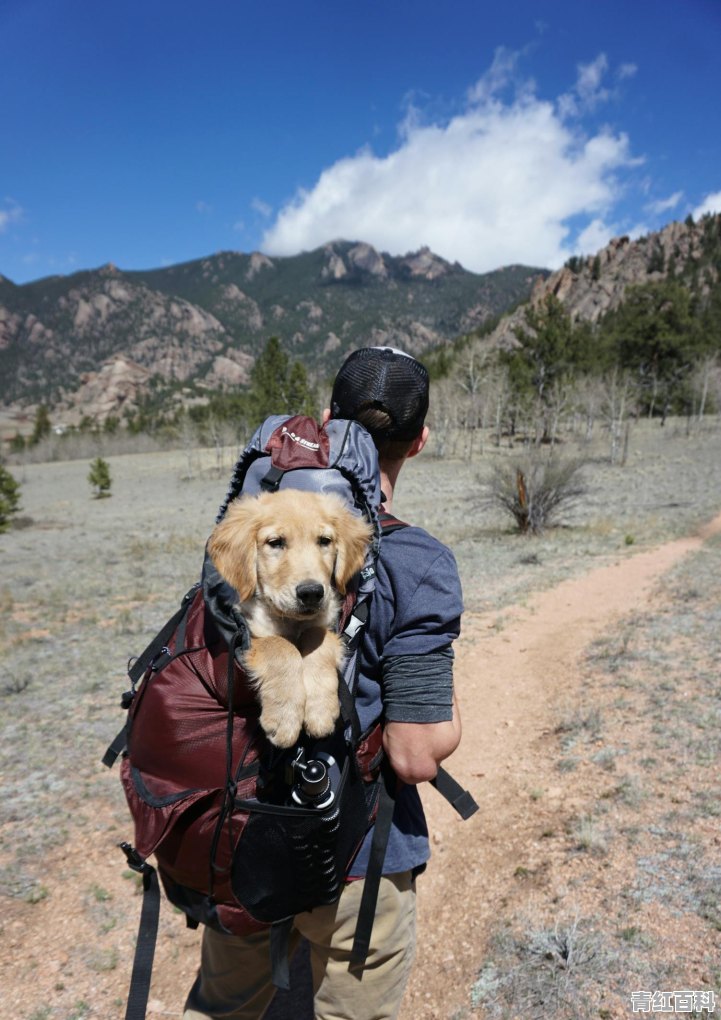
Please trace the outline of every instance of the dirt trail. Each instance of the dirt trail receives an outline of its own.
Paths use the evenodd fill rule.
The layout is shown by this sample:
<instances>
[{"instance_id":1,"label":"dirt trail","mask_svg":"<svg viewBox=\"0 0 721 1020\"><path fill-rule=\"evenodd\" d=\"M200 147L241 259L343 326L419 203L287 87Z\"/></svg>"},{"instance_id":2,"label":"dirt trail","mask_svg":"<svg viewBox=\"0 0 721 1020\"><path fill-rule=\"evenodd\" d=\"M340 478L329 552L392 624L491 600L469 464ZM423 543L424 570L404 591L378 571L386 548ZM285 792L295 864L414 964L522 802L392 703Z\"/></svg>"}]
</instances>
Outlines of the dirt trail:
<instances>
[{"instance_id":1,"label":"dirt trail","mask_svg":"<svg viewBox=\"0 0 721 1020\"><path fill-rule=\"evenodd\" d=\"M434 854L427 874L419 879L419 947L414 972L401 1014L401 1020L449 1017L468 1003L469 992L478 971L483 942L491 924L512 895L513 875L539 826L531 817L530 789L546 788L547 802L558 811L573 806L553 799L562 793L554 788L553 763L543 742L553 730L562 709L577 697L580 657L591 641L612 628L615 620L648 604L656 582L685 556L700 549L704 541L721 530L721 514L691 537L676 540L641 553L634 553L532 597L526 605L503 613L499 628L499 614L468 619L455 664L464 731L463 743L447 764L454 777L472 791L481 808L470 821L462 822L432 789L423 792Z\"/></svg>"}]
</instances>

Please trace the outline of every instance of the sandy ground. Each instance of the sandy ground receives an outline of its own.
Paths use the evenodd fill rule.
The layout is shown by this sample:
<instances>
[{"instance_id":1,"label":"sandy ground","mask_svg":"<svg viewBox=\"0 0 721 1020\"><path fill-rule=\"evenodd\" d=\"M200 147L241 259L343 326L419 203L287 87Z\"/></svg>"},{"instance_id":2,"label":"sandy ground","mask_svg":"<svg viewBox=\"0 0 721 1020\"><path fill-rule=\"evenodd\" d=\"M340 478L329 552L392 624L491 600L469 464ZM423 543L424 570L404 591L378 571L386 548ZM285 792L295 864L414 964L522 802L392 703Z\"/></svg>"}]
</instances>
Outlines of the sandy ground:
<instances>
[{"instance_id":1,"label":"sandy ground","mask_svg":"<svg viewBox=\"0 0 721 1020\"><path fill-rule=\"evenodd\" d=\"M434 856L419 884L419 952L401 1018L461 1018L469 1015L469 995L498 919L533 899L534 888L518 886L519 867L532 872L548 834L582 806L583 786L558 777L555 731L560 707L578 700L584 651L593 640L612 631L626 614L650 612L658 596L654 586L664 574L721 530L721 516L706 527L667 542L609 543L595 557L578 558L571 576L557 584L549 574L542 589L500 612L495 598L485 612L468 612L457 654L457 682L466 736L448 765L454 776L472 791L481 808L470 821L462 822L433 790L424 791ZM140 903L115 845L130 830L118 789L103 776L85 780L80 802L68 802L62 822L64 835L24 866L33 877L31 892L4 898L1 923L0 970L0 1020L79 1020L84 1017L122 1018ZM174 600L159 594L161 587L180 593L187 562L149 581L143 543L165 543L176 552L193 550L223 491L221 482L202 498L179 483L169 495L170 513L150 512L124 535L133 545L134 564L119 613L132 634L91 619L86 626L103 629L116 659L141 646L145 635L134 632L128 613L151 614L155 625ZM148 1019L179 1015L197 964L198 937L165 905ZM48 532L67 514L65 543L92 518L106 544L119 526L117 517L102 520L103 506L66 489L50 502ZM97 547L80 557L83 578L96 577L92 598L119 597L119 573L127 574L127 547L99 570ZM42 790L37 813L23 811L4 819L1 863L10 871L23 830L29 844L44 823ZM118 714L104 707L111 675L119 691L117 662L100 685L88 688L88 724L112 735ZM22 561L50 555L49 534L17 532L24 544L5 556L17 578ZM144 473L119 462L117 474L127 470L126 500L145 498L154 485L174 487L156 478L149 460ZM50 783L55 763L73 752L54 732L44 765ZM567 881L563 863L550 861L544 875L544 888ZM71 608L83 599L70 566L62 581ZM131 595L138 574L150 587L149 603ZM626 1016L612 1002L601 1017ZM35 512L31 472L26 507ZM85 465L76 469L75 489L84 483ZM12 763L5 762L3 777L16 779ZM49 465L51 481L66 469Z\"/></svg>"}]
</instances>

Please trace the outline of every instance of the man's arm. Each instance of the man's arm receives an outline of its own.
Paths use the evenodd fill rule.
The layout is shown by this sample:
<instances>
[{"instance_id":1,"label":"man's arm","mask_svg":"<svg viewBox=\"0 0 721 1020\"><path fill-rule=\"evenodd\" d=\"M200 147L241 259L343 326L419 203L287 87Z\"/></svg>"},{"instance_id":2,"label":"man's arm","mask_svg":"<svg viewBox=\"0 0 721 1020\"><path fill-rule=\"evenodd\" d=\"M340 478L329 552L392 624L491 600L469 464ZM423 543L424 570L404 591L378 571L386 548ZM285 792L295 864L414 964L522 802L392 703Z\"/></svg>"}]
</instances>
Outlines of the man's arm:
<instances>
[{"instance_id":1,"label":"man's arm","mask_svg":"<svg viewBox=\"0 0 721 1020\"><path fill-rule=\"evenodd\" d=\"M452 718L446 721L430 723L399 722L387 721L384 727L383 738L384 749L395 772L401 781L408 784L415 784L435 778L439 764L456 750L461 738L461 720L456 696L454 691L452 702Z\"/></svg>"}]
</instances>

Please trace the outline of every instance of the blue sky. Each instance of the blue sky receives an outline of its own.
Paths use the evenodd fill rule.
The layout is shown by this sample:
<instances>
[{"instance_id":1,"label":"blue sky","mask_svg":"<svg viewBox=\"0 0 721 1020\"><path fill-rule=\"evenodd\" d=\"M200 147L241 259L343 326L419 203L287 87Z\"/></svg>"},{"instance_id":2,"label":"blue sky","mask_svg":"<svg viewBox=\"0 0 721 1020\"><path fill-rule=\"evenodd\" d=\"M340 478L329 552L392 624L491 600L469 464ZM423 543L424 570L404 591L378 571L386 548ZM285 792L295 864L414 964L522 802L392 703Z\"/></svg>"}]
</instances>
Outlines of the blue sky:
<instances>
[{"instance_id":1,"label":"blue sky","mask_svg":"<svg viewBox=\"0 0 721 1020\"><path fill-rule=\"evenodd\" d=\"M0 0L0 273L18 282L113 262L124 269L157 267L229 249L291 255L337 237L365 240L396 255L426 245L478 272L515 262L554 267L571 254L597 251L613 234L646 232L690 213L721 209L721 0L488 1L484 0L334 0L204 0L129 0L113 5L92 0Z\"/></svg>"}]
</instances>

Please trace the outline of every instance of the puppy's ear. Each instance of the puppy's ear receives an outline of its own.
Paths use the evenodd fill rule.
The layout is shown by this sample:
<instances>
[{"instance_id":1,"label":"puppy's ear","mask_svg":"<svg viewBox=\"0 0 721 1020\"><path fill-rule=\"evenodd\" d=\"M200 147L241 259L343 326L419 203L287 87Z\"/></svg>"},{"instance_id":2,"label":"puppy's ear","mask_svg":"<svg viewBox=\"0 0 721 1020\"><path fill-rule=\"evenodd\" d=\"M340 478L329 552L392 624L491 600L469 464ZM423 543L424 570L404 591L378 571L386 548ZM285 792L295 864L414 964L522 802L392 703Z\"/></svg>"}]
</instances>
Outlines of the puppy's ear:
<instances>
[{"instance_id":1,"label":"puppy's ear","mask_svg":"<svg viewBox=\"0 0 721 1020\"><path fill-rule=\"evenodd\" d=\"M337 548L335 568L335 583L340 594L345 594L346 588L351 579L362 567L365 559L367 548L371 538L372 527L361 518L356 516L346 509L341 507L334 522L337 536Z\"/></svg>"},{"instance_id":2,"label":"puppy's ear","mask_svg":"<svg viewBox=\"0 0 721 1020\"><path fill-rule=\"evenodd\" d=\"M257 585L257 535L259 524L256 499L246 498L234 501L230 506L224 518L212 532L208 545L209 554L219 572L237 591L241 601L246 601L252 597Z\"/></svg>"}]
</instances>

